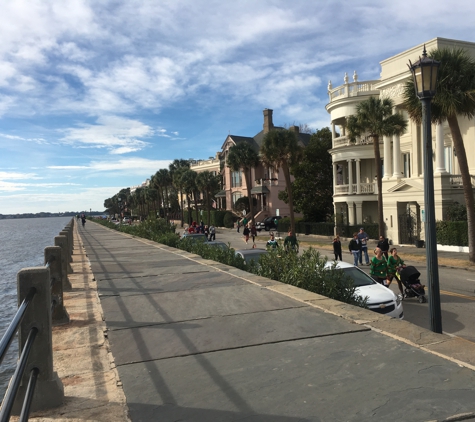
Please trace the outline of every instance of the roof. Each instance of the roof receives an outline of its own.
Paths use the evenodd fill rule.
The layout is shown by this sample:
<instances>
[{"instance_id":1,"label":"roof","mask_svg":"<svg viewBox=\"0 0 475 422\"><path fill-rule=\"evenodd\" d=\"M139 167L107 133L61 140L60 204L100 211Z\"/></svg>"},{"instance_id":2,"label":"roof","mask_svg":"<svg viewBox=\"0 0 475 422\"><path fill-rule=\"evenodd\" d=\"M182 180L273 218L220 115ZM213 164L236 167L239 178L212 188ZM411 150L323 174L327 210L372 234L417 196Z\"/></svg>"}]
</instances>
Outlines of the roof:
<instances>
[{"instance_id":1,"label":"roof","mask_svg":"<svg viewBox=\"0 0 475 422\"><path fill-rule=\"evenodd\" d=\"M261 194L266 193L264 194L270 193L269 189L265 186L263 185L259 185L254 187L251 189L251 194Z\"/></svg>"}]
</instances>

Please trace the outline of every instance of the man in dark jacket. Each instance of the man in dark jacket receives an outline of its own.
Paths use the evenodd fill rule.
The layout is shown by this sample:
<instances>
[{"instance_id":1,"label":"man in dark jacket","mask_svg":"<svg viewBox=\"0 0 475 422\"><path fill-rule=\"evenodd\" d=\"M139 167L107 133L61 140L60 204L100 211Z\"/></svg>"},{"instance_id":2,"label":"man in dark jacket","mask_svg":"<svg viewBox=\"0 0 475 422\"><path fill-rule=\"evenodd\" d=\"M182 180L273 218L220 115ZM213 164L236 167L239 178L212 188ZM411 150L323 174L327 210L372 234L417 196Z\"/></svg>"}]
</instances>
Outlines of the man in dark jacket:
<instances>
[{"instance_id":1,"label":"man in dark jacket","mask_svg":"<svg viewBox=\"0 0 475 422\"><path fill-rule=\"evenodd\" d=\"M352 253L354 260L354 266L358 267L358 262L361 249L361 244L359 239L358 238L358 234L359 233L355 232L352 239L349 244L349 249L350 253Z\"/></svg>"},{"instance_id":2,"label":"man in dark jacket","mask_svg":"<svg viewBox=\"0 0 475 422\"><path fill-rule=\"evenodd\" d=\"M379 241L377 245L378 248L380 248L383 254L386 258L386 261L388 258L389 242L387 238L384 238L384 236L380 236Z\"/></svg>"}]
</instances>

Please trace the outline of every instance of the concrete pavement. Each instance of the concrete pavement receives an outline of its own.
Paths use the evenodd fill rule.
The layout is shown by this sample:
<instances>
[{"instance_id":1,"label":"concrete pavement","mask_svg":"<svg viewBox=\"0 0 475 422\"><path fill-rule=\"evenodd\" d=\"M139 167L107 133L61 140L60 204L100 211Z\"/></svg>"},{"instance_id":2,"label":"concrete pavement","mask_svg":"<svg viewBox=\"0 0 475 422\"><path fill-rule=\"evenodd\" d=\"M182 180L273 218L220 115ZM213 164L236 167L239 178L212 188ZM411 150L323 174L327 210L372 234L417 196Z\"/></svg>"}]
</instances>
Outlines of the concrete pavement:
<instances>
[{"instance_id":1,"label":"concrete pavement","mask_svg":"<svg viewBox=\"0 0 475 422\"><path fill-rule=\"evenodd\" d=\"M297 288L260 277L178 250L111 230L90 222L80 232L96 283L106 329L107 342L118 378L117 384L123 388L130 420L135 421L342 421L392 420L409 421L475 420L475 404L472 390L475 377L475 344L457 338L431 332L411 324L338 302ZM118 420L88 418L87 411L83 420ZM73 419L56 417L56 421Z\"/></svg>"}]
</instances>

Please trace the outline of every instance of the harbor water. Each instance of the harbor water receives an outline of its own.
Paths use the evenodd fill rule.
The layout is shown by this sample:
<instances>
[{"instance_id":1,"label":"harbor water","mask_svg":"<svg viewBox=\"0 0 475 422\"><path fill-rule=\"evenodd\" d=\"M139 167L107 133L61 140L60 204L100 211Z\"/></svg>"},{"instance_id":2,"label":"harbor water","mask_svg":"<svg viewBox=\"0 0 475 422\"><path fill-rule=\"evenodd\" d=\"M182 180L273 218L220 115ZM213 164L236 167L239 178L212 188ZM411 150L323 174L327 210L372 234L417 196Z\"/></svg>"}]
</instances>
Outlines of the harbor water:
<instances>
[{"instance_id":1,"label":"harbor water","mask_svg":"<svg viewBox=\"0 0 475 422\"><path fill-rule=\"evenodd\" d=\"M17 309L17 288L16 283L18 270L28 267L42 266L44 262L44 247L54 246L54 239L73 217L66 217L34 218L0 219L0 295L1 299L0 314L0 338L3 336ZM3 397L12 374L18 357L18 342L14 339L8 353L0 367L0 402Z\"/></svg>"}]
</instances>

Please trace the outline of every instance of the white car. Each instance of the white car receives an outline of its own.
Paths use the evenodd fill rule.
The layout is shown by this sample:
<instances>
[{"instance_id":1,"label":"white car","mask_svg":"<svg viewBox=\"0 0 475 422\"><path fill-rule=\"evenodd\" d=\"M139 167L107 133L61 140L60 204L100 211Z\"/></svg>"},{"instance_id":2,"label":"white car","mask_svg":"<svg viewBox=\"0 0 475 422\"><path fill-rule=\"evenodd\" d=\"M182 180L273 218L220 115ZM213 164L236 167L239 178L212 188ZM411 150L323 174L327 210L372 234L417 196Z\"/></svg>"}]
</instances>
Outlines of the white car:
<instances>
[{"instance_id":1,"label":"white car","mask_svg":"<svg viewBox=\"0 0 475 422\"><path fill-rule=\"evenodd\" d=\"M357 294L362 297L368 297L367 304L368 308L373 311L381 314L385 314L392 317L402 319L404 318L402 302L402 298L400 295L396 295L392 290L374 281L368 274L351 264L344 262L338 262L336 266L337 269L341 269L346 275L353 279ZM327 268L331 268L335 263L328 261L325 266Z\"/></svg>"}]
</instances>

